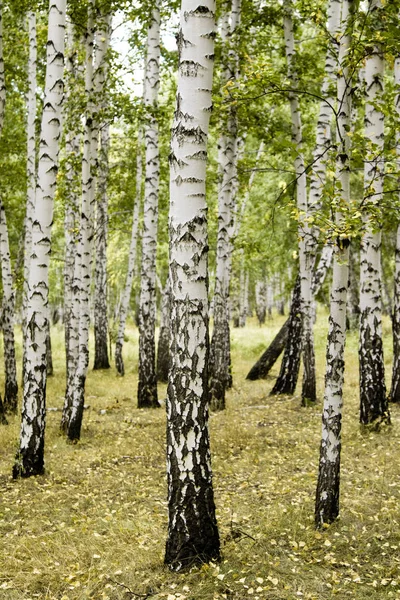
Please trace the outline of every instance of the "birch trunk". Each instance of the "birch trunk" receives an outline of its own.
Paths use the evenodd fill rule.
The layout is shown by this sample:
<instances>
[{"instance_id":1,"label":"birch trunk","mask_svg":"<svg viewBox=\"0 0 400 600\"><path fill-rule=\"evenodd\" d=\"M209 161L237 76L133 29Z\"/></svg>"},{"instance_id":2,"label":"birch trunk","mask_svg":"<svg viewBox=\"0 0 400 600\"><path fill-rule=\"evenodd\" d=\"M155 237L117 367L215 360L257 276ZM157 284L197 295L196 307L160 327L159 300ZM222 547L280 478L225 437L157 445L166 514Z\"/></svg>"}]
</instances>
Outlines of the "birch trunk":
<instances>
[{"instance_id":1,"label":"birch trunk","mask_svg":"<svg viewBox=\"0 0 400 600\"><path fill-rule=\"evenodd\" d=\"M85 84L87 103L82 162L82 193L79 235L75 260L73 289L75 298L73 310L79 317L78 335L73 344L78 344L78 358L72 382L72 394L67 432L70 441L76 441L80 439L84 402L85 384L89 362L90 292L92 257L94 178L92 169L93 159L93 132L94 120L92 96L93 92L93 56L94 34L94 4L92 0L88 7L88 17L86 41L86 61Z\"/></svg>"},{"instance_id":2,"label":"birch trunk","mask_svg":"<svg viewBox=\"0 0 400 600\"><path fill-rule=\"evenodd\" d=\"M144 130L145 144L145 186L142 243L142 260L139 321L139 376L137 396L139 408L150 407L158 407L155 347L155 329L156 295L155 289L158 216L159 170L159 148L157 115L159 80L160 42L160 20L159 1L155 0L153 7L148 31L146 63L145 71L146 75L144 98L144 104L147 110L147 119Z\"/></svg>"},{"instance_id":3,"label":"birch trunk","mask_svg":"<svg viewBox=\"0 0 400 600\"><path fill-rule=\"evenodd\" d=\"M59 145L61 122L61 107L63 98L64 38L66 5L65 0L51 0L49 7L47 55L44 100L41 127L35 210L32 231L32 245L28 289L27 337L26 348L26 367L24 382L20 444L13 470L13 477L27 477L43 473L44 469L44 450L46 383L46 329L48 318L48 269L49 265L51 228L53 216L53 203L58 165Z\"/></svg>"},{"instance_id":4,"label":"birch trunk","mask_svg":"<svg viewBox=\"0 0 400 600\"><path fill-rule=\"evenodd\" d=\"M302 404L307 406L307 403L316 401L315 357L314 353L313 324L312 314L313 312L312 281L313 258L312 253L313 241L311 227L309 221L309 211L307 201L307 187L306 172L303 154L302 127L299 99L296 93L290 92L289 97L292 122L292 140L296 154L295 160L297 205L299 220L298 228L299 242L299 254L301 293L302 332L302 346L304 370L302 392ZM295 51L295 45L293 27L293 9L291 0L284 0L284 25L285 47L288 69L288 76L293 88L297 88L297 75L294 67Z\"/></svg>"},{"instance_id":5,"label":"birch trunk","mask_svg":"<svg viewBox=\"0 0 400 600\"><path fill-rule=\"evenodd\" d=\"M220 182L218 192L218 226L216 260L216 274L214 296L214 318L213 333L211 343L210 380L211 407L215 410L223 410L225 406L225 390L232 386L230 345L229 302L232 244L235 226L235 218L237 183L238 137L238 127L236 106L231 103L226 122L221 125L224 132L220 137L218 144L219 151L218 156ZM228 28L226 18L222 20L221 33L221 39L229 50L222 79L222 87L230 81L234 82L238 76L238 56L237 51L234 47L235 41L235 32L240 24L241 16L241 0L232 0L232 6L230 16L230 24Z\"/></svg>"},{"instance_id":6,"label":"birch trunk","mask_svg":"<svg viewBox=\"0 0 400 600\"><path fill-rule=\"evenodd\" d=\"M200 7L195 0L182 0L180 26L178 37L179 59L177 101L171 141L170 218L170 274L172 301L171 318L171 366L169 378L167 408L167 456L169 521L165 560L171 569L177 571L188 568L195 563L202 564L220 557L220 548L213 493L208 424L208 313L207 208L205 194L207 143L210 113L214 49L215 0L205 0Z\"/></svg>"},{"instance_id":7,"label":"birch trunk","mask_svg":"<svg viewBox=\"0 0 400 600\"><path fill-rule=\"evenodd\" d=\"M375 44L371 54L367 57L365 70L366 92L365 136L369 146L364 166L364 197L367 210L363 217L365 228L361 241L360 264L360 330L359 353L360 385L360 423L365 424L374 424L378 427L381 422L390 422L385 383L382 339L381 260L381 222L372 222L371 216L368 212L368 206L379 206L382 200L384 163L382 158L384 146L384 115L378 108L383 89L384 61L381 45ZM380 0L370 0L371 19L378 19L382 8Z\"/></svg>"},{"instance_id":8,"label":"birch trunk","mask_svg":"<svg viewBox=\"0 0 400 600\"><path fill-rule=\"evenodd\" d=\"M396 403L400 402L400 221L399 223L396 238L395 263L394 296L394 307L392 320L393 340L393 360L392 375L390 395L390 401ZM395 106L397 114L400 120L400 54L395 58L394 74L395 72L395 82L398 92L395 99ZM397 167L400 172L400 131L397 130L396 144L397 158Z\"/></svg>"},{"instance_id":9,"label":"birch trunk","mask_svg":"<svg viewBox=\"0 0 400 600\"><path fill-rule=\"evenodd\" d=\"M339 232L345 225L339 212L336 215L337 233L337 245L334 258L327 351L324 402L322 418L322 436L320 450L319 468L315 509L315 524L317 528L334 521L339 513L340 465L341 441L342 397L344 374L344 350L346 338L346 302L348 279L349 240ZM350 198L350 139L349 135L351 119L351 81L347 60L351 42L350 28L351 24L350 1L342 0L341 11L341 34L339 46L339 68L337 82L338 111L337 122L337 131L340 142L336 160L336 179L339 184L337 205L348 205Z\"/></svg>"},{"instance_id":10,"label":"birch trunk","mask_svg":"<svg viewBox=\"0 0 400 600\"><path fill-rule=\"evenodd\" d=\"M246 378L252 380L266 378L270 370L286 346L289 338L289 330L292 337L294 329L289 327L291 319L291 314L270 345L251 369ZM323 250L316 270L313 279L313 290L316 295L324 281L332 259L333 249L333 245L326 245ZM298 360L295 353L290 353L294 360L294 366L295 368ZM289 373L293 370L289 362L286 369ZM298 302L295 298L295 289L292 296L292 307L293 301ZM294 390L297 382L298 369L297 369L296 381L293 388ZM300 332L300 328L295 327L294 331Z\"/></svg>"},{"instance_id":11,"label":"birch trunk","mask_svg":"<svg viewBox=\"0 0 400 600\"><path fill-rule=\"evenodd\" d=\"M15 292L13 282L6 215L2 200L0 198L0 246L1 268L3 292L2 311L2 318L1 322L3 333L4 347L5 379L4 407L5 411L16 413L18 404L18 390L15 351L14 322Z\"/></svg>"},{"instance_id":12,"label":"birch trunk","mask_svg":"<svg viewBox=\"0 0 400 600\"><path fill-rule=\"evenodd\" d=\"M23 334L23 373L24 373L26 357L26 338L28 289L28 285L32 239L32 228L35 203L36 173L36 133L35 126L37 109L36 96L37 47L36 16L35 12L29 10L28 16L29 50L28 64L27 68L28 76L27 110L27 187L26 210L24 226L25 237L24 238L24 274L22 326Z\"/></svg>"},{"instance_id":13,"label":"birch trunk","mask_svg":"<svg viewBox=\"0 0 400 600\"><path fill-rule=\"evenodd\" d=\"M135 268L137 252L138 238L139 216L141 204L142 176L143 172L142 165L142 134L140 126L139 128L138 135L136 161L136 196L133 213L130 245L128 259L128 264L126 280L119 311L119 323L115 349L115 364L118 374L122 376L125 374L124 364L122 354L125 330L133 279L135 275Z\"/></svg>"},{"instance_id":14,"label":"birch trunk","mask_svg":"<svg viewBox=\"0 0 400 600\"><path fill-rule=\"evenodd\" d=\"M301 353L302 328L301 305L301 278L298 276L294 287L290 312L289 319L288 335L279 375L272 390L269 395L280 395L285 394L290 395L294 394L297 382L300 365Z\"/></svg>"},{"instance_id":15,"label":"birch trunk","mask_svg":"<svg viewBox=\"0 0 400 600\"><path fill-rule=\"evenodd\" d=\"M94 75L94 94L96 105L95 109L100 130L100 147L98 164L97 199L96 253L95 286L94 325L95 346L94 369L110 369L108 354L108 321L107 298L107 247L108 225L108 206L107 183L109 166L108 162L109 142L109 125L105 121L106 97L106 86L108 71L108 51L111 33L111 15L100 15L98 30L96 34L96 69Z\"/></svg>"},{"instance_id":16,"label":"birch trunk","mask_svg":"<svg viewBox=\"0 0 400 600\"><path fill-rule=\"evenodd\" d=\"M168 376L170 365L170 327L171 295L169 277L168 277L164 288L162 291L162 296L161 319L157 351L157 377L158 381L166 383L168 382Z\"/></svg>"},{"instance_id":17,"label":"birch trunk","mask_svg":"<svg viewBox=\"0 0 400 600\"><path fill-rule=\"evenodd\" d=\"M256 313L258 321L260 326L264 324L266 319L267 307L267 291L266 286L267 282L266 279L256 281L255 295L256 299Z\"/></svg>"},{"instance_id":18,"label":"birch trunk","mask_svg":"<svg viewBox=\"0 0 400 600\"><path fill-rule=\"evenodd\" d=\"M81 163L80 134L80 115L77 116L72 95L72 91L78 86L77 45L74 38L75 31L70 23L67 29L67 39L68 45L66 61L66 73L67 93L64 118L66 123L66 155L65 159L66 167L66 182L65 215L64 219L65 231L64 293L64 317L66 360L66 387L64 404L60 427L61 431L66 433L69 420L72 400L72 383L77 366L79 351L79 305L77 295L78 291L74 285L74 273L78 240L79 218L79 193L81 182L78 174Z\"/></svg>"}]
</instances>

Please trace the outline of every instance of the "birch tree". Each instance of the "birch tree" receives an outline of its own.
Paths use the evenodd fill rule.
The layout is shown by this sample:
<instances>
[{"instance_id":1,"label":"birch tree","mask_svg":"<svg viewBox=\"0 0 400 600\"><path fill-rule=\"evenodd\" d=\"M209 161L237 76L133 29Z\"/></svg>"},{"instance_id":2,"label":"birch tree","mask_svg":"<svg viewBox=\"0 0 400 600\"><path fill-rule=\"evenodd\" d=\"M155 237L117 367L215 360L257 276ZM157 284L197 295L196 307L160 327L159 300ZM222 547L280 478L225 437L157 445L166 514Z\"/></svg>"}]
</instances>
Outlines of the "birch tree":
<instances>
[{"instance_id":1,"label":"birch tree","mask_svg":"<svg viewBox=\"0 0 400 600\"><path fill-rule=\"evenodd\" d=\"M324 403L322 418L322 436L320 450L319 468L315 509L315 526L320 527L335 520L339 513L340 466L341 440L342 400L344 373L344 350L346 338L346 301L348 281L349 241L345 232L345 222L341 210L337 210L335 218L336 222L336 244L333 267L333 278L331 292L329 326L327 345ZM352 0L341 0L341 19L339 47L339 67L337 81L337 96L338 100L337 121L338 151L336 157L336 193L335 204L345 210L350 200L350 139L349 135L351 120L351 77L348 61L351 42L351 8Z\"/></svg>"},{"instance_id":2,"label":"birch tree","mask_svg":"<svg viewBox=\"0 0 400 600\"><path fill-rule=\"evenodd\" d=\"M143 217L141 285L140 292L139 323L139 376L137 396L139 408L150 407L158 407L157 388L155 340L155 322L156 300L155 290L156 272L156 259L158 216L159 170L159 149L157 115L159 79L160 43L160 21L159 0L156 0L153 5L148 32L145 74L144 104L147 110L144 129L145 147L145 183Z\"/></svg>"},{"instance_id":3,"label":"birch tree","mask_svg":"<svg viewBox=\"0 0 400 600\"><path fill-rule=\"evenodd\" d=\"M100 131L100 145L97 137L98 130L94 132L94 144L99 144L98 162L96 231L95 240L96 261L95 272L94 332L95 338L94 369L110 369L108 354L108 325L107 302L107 249L108 227L108 204L107 185L109 165L108 158L110 140L109 127L105 114L107 101L106 87L109 61L108 51L111 33L111 14L100 14L98 21L98 28L96 34L96 66L94 74L94 96L95 106L94 110Z\"/></svg>"},{"instance_id":4,"label":"birch tree","mask_svg":"<svg viewBox=\"0 0 400 600\"><path fill-rule=\"evenodd\" d=\"M229 323L229 301L232 245L234 232L237 182L238 138L238 128L237 109L231 102L226 120L221 126L222 130L218 143L219 182L218 191L218 229L216 259L216 275L214 295L214 324L211 345L210 380L211 405L214 410L221 410L225 408L225 391L231 384L230 330ZM226 14L222 17L221 30L221 40L228 50L223 66L222 85L226 86L229 81L235 81L238 76L238 56L235 35L241 19L241 0L232 0L230 16L228 24Z\"/></svg>"},{"instance_id":5,"label":"birch tree","mask_svg":"<svg viewBox=\"0 0 400 600\"><path fill-rule=\"evenodd\" d=\"M396 236L395 265L394 296L394 306L392 322L393 334L393 359L392 376L390 394L390 398L391 402L400 402L400 222L399 220ZM398 117L400 120L400 55L396 55L394 68L395 82L397 88L397 92L395 100L395 106ZM400 172L400 133L397 129L396 136L396 141L397 163L398 169Z\"/></svg>"},{"instance_id":6,"label":"birch tree","mask_svg":"<svg viewBox=\"0 0 400 600\"><path fill-rule=\"evenodd\" d=\"M363 218L365 229L361 240L360 261L360 328L359 351L360 377L360 423L366 424L390 422L386 392L382 341L381 260L381 220L378 216L373 218L371 212L376 212L375 207L379 207L382 200L384 163L383 159L384 139L384 116L379 104L383 89L384 63L382 46L376 41L366 59L365 72L366 94L365 121L365 137L367 141L367 152L364 164L364 204L366 208ZM370 0L369 7L370 19L379 22L382 6L380 0Z\"/></svg>"},{"instance_id":7,"label":"birch tree","mask_svg":"<svg viewBox=\"0 0 400 600\"><path fill-rule=\"evenodd\" d=\"M53 203L58 165L60 131L61 127L61 111L64 89L63 79L64 63L64 39L66 4L65 0L50 0L49 8L45 86L40 138L36 197L32 233L32 244L28 288L28 302L26 356L21 425L19 448L13 470L13 477L27 477L44 473L44 447L46 396L46 329L48 317L48 272L51 243L51 228L53 216Z\"/></svg>"},{"instance_id":8,"label":"birch tree","mask_svg":"<svg viewBox=\"0 0 400 600\"><path fill-rule=\"evenodd\" d=\"M214 49L215 0L206 0L200 4L195 0L182 0L178 38L179 59L178 84L175 115L172 130L170 166L170 279L172 300L171 317L171 367L169 377L167 408L167 457L169 522L165 561L175 571L220 558L220 548L213 493L208 425L208 286L207 245L207 208L205 198L205 187L208 131L210 115Z\"/></svg>"}]
</instances>

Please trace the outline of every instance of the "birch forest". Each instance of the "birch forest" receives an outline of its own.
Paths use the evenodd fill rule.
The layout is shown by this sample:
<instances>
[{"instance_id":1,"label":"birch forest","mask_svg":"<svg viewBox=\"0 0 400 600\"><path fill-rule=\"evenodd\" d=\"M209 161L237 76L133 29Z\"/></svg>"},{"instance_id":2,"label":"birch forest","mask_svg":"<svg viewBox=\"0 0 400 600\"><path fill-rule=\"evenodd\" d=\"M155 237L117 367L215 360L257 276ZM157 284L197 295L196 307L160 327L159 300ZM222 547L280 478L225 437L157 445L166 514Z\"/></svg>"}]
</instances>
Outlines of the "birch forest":
<instances>
[{"instance_id":1,"label":"birch forest","mask_svg":"<svg viewBox=\"0 0 400 600\"><path fill-rule=\"evenodd\" d=\"M259 600L400 599L400 0L0 0L0 530L0 598L7 600L157 600Z\"/></svg>"}]
</instances>

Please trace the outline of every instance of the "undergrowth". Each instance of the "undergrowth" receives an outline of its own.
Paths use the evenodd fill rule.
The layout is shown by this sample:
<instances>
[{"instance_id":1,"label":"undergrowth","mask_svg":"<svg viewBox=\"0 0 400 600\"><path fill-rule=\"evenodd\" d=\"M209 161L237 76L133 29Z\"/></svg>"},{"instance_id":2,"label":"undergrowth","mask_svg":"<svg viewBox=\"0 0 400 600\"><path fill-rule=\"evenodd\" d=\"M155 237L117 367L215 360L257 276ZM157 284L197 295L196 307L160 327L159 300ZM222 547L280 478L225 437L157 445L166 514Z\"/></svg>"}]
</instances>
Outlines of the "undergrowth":
<instances>
[{"instance_id":1,"label":"undergrowth","mask_svg":"<svg viewBox=\"0 0 400 600\"><path fill-rule=\"evenodd\" d=\"M245 375L285 318L276 317L261 328L253 322L243 330L232 330L234 388L229 392L226 412L211 415L210 425L216 502L223 557L220 564L209 564L181 576L170 572L163 566L167 521L165 469L165 410L140 410L136 408L137 333L132 327L125 349L126 377L118 378L115 371L89 372L81 443L69 446L59 432L60 411L50 410L47 415L45 476L13 482L10 474L18 439L19 419L11 417L9 426L0 430L0 599L23 600L38 598L45 600L127 599L208 600L220 599L289 600L301 598L311 600L400 598L400 514L399 407L392 406L392 426L378 433L361 431L358 422L358 377L356 333L349 334L346 356L345 412L343 422L341 509L340 520L320 533L313 528L314 499L319 451L321 402L316 407L300 408L300 391L295 397L268 397L274 379L256 382L245 381ZM62 407L65 378L62 329L54 328L52 334L55 374L48 382L48 408L58 410ZM326 314L317 321L316 334L318 390L322 401L326 328ZM386 368L390 377L390 336L386 336ZM159 386L160 400L166 397L166 386Z\"/></svg>"}]
</instances>

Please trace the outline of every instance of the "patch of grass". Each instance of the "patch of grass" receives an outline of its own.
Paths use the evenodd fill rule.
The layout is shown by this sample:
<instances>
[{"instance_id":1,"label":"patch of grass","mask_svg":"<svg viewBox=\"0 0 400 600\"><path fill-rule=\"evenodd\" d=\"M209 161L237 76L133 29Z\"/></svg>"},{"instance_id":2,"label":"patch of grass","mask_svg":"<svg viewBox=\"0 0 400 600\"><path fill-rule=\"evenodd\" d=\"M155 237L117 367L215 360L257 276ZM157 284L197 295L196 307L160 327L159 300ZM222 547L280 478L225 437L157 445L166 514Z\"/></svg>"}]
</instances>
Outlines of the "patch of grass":
<instances>
[{"instance_id":1,"label":"patch of grass","mask_svg":"<svg viewBox=\"0 0 400 600\"><path fill-rule=\"evenodd\" d=\"M400 598L400 530L399 526L400 460L399 407L392 406L392 426L378 433L361 431L358 422L358 395L357 334L350 333L346 353L346 379L343 430L341 520L320 533L313 528L314 499L319 452L321 406L300 408L300 389L293 398L268 396L273 381L246 382L245 375L284 321L284 317L277 317L260 329L253 320L244 330L232 330L234 387L228 394L227 411L210 416L215 493L223 556L222 563L206 565L185 575L175 575L162 566L167 523L165 468L165 410L140 410L136 408L137 331L130 328L124 351L127 376L117 377L114 368L107 372L89 371L82 439L78 445L67 445L59 432L60 412L48 412L46 439L46 476L13 482L10 473L19 433L19 418L10 418L10 425L0 429L0 476L2 491L0 503L0 598L6 600L69 600L149 598L173 600L253 599L258 600L306 600ZM48 382L48 407L62 407L65 379L62 329L55 328L52 334L55 374ZM316 326L318 393L322 401L325 354L326 314L321 314ZM386 336L386 363L390 377L390 336ZM165 397L166 386L159 386L160 399Z\"/></svg>"}]
</instances>

